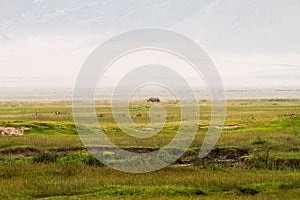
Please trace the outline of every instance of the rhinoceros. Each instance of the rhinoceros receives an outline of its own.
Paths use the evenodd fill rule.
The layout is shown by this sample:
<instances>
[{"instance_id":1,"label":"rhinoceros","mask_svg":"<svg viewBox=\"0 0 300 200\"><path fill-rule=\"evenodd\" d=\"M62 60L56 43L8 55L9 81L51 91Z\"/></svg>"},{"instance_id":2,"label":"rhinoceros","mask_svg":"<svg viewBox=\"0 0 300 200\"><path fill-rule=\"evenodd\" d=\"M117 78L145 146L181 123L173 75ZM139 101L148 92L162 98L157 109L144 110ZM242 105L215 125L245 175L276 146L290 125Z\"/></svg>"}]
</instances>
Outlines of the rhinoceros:
<instances>
[{"instance_id":1,"label":"rhinoceros","mask_svg":"<svg viewBox=\"0 0 300 200\"><path fill-rule=\"evenodd\" d=\"M147 102L153 102L151 103L156 102L160 102L160 99L159 98L151 97L147 99Z\"/></svg>"}]
</instances>

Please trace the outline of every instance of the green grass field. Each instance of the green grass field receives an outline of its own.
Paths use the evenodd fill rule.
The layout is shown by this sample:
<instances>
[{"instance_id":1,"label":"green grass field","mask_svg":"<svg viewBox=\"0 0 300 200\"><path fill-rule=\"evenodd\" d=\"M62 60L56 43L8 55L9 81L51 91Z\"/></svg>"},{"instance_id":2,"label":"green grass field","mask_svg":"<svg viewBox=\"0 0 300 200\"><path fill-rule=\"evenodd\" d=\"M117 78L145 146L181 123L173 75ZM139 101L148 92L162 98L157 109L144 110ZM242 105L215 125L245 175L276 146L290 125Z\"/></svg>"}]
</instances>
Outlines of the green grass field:
<instances>
[{"instance_id":1,"label":"green grass field","mask_svg":"<svg viewBox=\"0 0 300 200\"><path fill-rule=\"evenodd\" d=\"M39 103L0 103L0 127L30 127L23 136L0 136L0 199L33 199L37 198L54 199L187 199L191 198L212 199L284 199L298 199L300 195L300 100L275 100L247 101L227 101L227 115L224 130L214 150L204 159L199 159L197 155L205 135L210 118L210 104L204 101L199 104L201 114L198 131L194 141L184 155L168 167L154 172L143 174L131 174L117 171L105 166L87 152L78 135L73 120L71 102ZM145 139L139 139L128 136L114 122L110 106L100 102L96 107L97 115L102 128L111 141L125 149L133 151L151 151L167 144L175 135L180 123L180 103L164 103L160 104L167 110L167 119L163 129L153 137ZM131 103L130 108L130 115L137 124L142 125L149 123L150 119L147 113L152 103ZM55 111L62 112L55 116ZM39 111L39 115L35 115L35 111Z\"/></svg>"}]
</instances>

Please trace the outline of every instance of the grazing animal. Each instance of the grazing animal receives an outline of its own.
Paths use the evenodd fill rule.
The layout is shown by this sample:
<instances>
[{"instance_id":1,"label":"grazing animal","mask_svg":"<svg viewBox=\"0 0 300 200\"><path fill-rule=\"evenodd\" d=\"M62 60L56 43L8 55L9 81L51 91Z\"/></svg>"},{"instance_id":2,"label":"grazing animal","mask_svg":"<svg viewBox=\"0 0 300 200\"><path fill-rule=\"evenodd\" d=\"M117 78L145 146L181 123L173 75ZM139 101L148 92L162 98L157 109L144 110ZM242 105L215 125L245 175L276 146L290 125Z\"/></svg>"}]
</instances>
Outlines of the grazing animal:
<instances>
[{"instance_id":1,"label":"grazing animal","mask_svg":"<svg viewBox=\"0 0 300 200\"><path fill-rule=\"evenodd\" d=\"M296 114L292 113L290 114L285 114L282 116L289 118L296 118Z\"/></svg>"},{"instance_id":2,"label":"grazing animal","mask_svg":"<svg viewBox=\"0 0 300 200\"><path fill-rule=\"evenodd\" d=\"M155 97L151 97L147 99L147 102L153 102L151 103L155 102L159 103L160 101L160 99Z\"/></svg>"},{"instance_id":3,"label":"grazing animal","mask_svg":"<svg viewBox=\"0 0 300 200\"><path fill-rule=\"evenodd\" d=\"M57 115L62 113L59 111L55 111L54 114Z\"/></svg>"},{"instance_id":4,"label":"grazing animal","mask_svg":"<svg viewBox=\"0 0 300 200\"><path fill-rule=\"evenodd\" d=\"M36 111L35 114L37 116L41 113L38 111Z\"/></svg>"}]
</instances>

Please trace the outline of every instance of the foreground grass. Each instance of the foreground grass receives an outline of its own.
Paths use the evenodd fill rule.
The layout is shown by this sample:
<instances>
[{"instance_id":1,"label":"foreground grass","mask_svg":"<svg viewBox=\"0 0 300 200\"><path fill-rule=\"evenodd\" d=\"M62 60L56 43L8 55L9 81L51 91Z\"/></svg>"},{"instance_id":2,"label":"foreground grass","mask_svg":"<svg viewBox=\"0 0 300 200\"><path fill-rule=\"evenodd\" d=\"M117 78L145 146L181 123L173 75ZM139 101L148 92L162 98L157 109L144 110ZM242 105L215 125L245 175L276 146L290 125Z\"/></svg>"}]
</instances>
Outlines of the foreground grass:
<instances>
[{"instance_id":1,"label":"foreground grass","mask_svg":"<svg viewBox=\"0 0 300 200\"><path fill-rule=\"evenodd\" d=\"M293 198L300 194L300 175L298 171L254 170L229 169L215 170L204 170L197 167L169 167L162 170L146 174L131 174L119 172L105 167L90 166L74 164L65 165L49 163L49 164L29 164L0 165L1 186L0 198L51 198L56 199L59 197L62 199L71 197L75 199L108 197L115 198L127 197L136 198L141 195L150 198L170 197L180 199L180 197L217 197L221 194L246 198L251 196L262 197L270 195L279 195L284 192L287 198Z\"/></svg>"},{"instance_id":2,"label":"foreground grass","mask_svg":"<svg viewBox=\"0 0 300 200\"><path fill-rule=\"evenodd\" d=\"M197 154L206 132L210 117L209 103L205 102L200 103L201 116L199 128L195 140L186 154L169 167L155 172L144 174L131 174L119 172L103 166L87 152L77 134L72 118L72 111L70 103L24 103L4 104L0 105L0 126L26 127L31 128L22 136L0 136L0 199L33 199L37 198L56 199L185 199L193 198L216 199L224 198L251 199L297 199L300 195L300 101L267 101L234 101L226 103L228 111L225 125L236 125L236 128L224 130L215 150L205 160L197 160ZM105 133L114 143L125 148L135 149L140 148L149 151L165 145L172 139L178 128L180 121L179 103L162 103L169 113L163 130L153 137L146 139L136 139L127 135L114 123L109 104L98 104L96 108L98 118ZM143 126L150 122L147 113L152 104L135 103L130 106L130 115L136 123ZM61 111L59 115L52 114L56 111ZM233 160L229 162L223 162L224 159ZM35 115L35 111L39 111L40 115ZM180 164L191 164L186 166Z\"/></svg>"}]
</instances>

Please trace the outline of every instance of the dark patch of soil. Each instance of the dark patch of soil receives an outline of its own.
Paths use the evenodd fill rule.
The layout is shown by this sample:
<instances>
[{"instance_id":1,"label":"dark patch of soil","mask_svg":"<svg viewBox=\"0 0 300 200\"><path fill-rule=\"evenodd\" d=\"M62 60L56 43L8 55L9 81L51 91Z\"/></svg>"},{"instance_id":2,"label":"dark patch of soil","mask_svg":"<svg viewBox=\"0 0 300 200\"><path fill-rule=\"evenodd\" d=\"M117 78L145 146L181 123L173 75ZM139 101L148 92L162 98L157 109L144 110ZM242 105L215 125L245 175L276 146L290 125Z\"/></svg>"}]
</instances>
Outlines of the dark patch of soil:
<instances>
[{"instance_id":1,"label":"dark patch of soil","mask_svg":"<svg viewBox=\"0 0 300 200\"><path fill-rule=\"evenodd\" d=\"M16 147L14 148L8 148L0 150L0 156L4 156L19 157L26 157L35 156L40 154L44 152L46 152L50 154L55 154L59 156L65 156L71 153L85 149L86 148L80 147L75 148L71 148L65 149L67 148L50 149L46 150L40 149L33 147Z\"/></svg>"},{"instance_id":2,"label":"dark patch of soil","mask_svg":"<svg viewBox=\"0 0 300 200\"><path fill-rule=\"evenodd\" d=\"M11 148L0 150L0 154L1 156L5 156L22 157L33 156L39 154L40 152L40 150L36 148L32 147L17 147L15 148Z\"/></svg>"},{"instance_id":3,"label":"dark patch of soil","mask_svg":"<svg viewBox=\"0 0 300 200\"><path fill-rule=\"evenodd\" d=\"M239 162L243 156L249 155L251 151L250 149L232 148L215 148L217 149L213 149L204 159L207 161L216 162L231 162L229 161L235 162Z\"/></svg>"}]
</instances>

